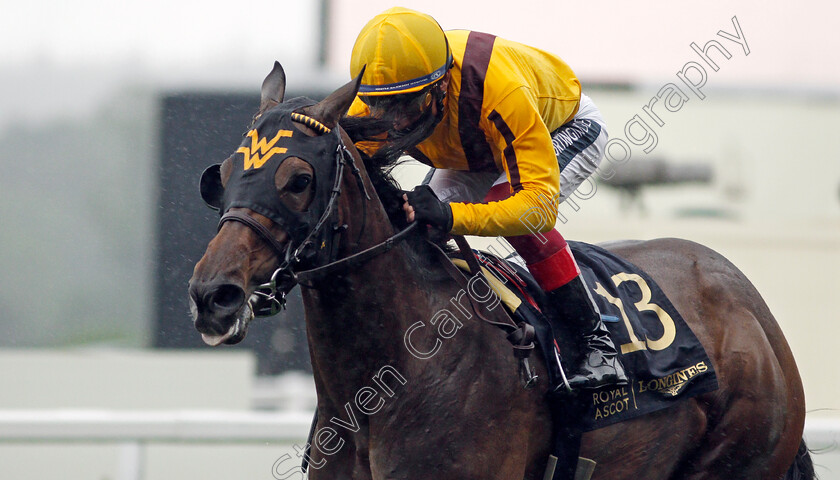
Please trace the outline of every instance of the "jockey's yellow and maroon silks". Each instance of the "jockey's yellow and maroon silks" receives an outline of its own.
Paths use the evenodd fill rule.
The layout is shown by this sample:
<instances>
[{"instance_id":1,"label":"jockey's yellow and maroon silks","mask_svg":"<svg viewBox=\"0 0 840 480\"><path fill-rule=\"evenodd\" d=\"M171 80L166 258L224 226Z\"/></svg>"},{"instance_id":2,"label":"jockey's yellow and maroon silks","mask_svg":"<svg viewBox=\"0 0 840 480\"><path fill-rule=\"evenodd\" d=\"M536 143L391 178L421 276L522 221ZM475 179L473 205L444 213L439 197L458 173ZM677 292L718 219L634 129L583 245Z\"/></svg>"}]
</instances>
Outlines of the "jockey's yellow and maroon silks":
<instances>
[{"instance_id":1,"label":"jockey's yellow and maroon silks","mask_svg":"<svg viewBox=\"0 0 840 480\"><path fill-rule=\"evenodd\" d=\"M538 207L546 221L546 229L553 228L557 213L553 200L559 191L559 168L549 133L572 119L578 109L581 91L580 83L569 66L558 57L538 49L483 33L461 30L445 32L454 59L443 118L430 137L408 153L420 161L437 168L483 172L494 171L507 173L513 195L505 200L483 204L452 203L453 223L452 234L495 236L512 236L532 233L520 219L530 208ZM369 113L367 106L357 98L350 110L350 115L363 116ZM356 145L371 154L378 146L374 142Z\"/></svg>"}]
</instances>

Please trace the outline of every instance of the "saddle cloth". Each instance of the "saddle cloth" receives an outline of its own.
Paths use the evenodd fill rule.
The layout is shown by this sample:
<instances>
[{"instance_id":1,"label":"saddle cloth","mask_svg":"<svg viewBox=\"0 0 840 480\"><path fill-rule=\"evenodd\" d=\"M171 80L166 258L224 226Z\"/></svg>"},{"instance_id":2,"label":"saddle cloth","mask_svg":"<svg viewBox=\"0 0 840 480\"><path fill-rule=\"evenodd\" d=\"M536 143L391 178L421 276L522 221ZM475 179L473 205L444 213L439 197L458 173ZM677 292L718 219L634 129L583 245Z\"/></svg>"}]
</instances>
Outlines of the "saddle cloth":
<instances>
[{"instance_id":1,"label":"saddle cloth","mask_svg":"<svg viewBox=\"0 0 840 480\"><path fill-rule=\"evenodd\" d=\"M568 241L569 245L615 345L630 381L629 385L592 391L585 400L589 409L584 422L585 431L597 429L669 407L677 402L718 388L717 378L712 364L703 347L661 288L640 268L600 247L582 242ZM485 252L476 252L489 283L517 321L524 319L530 323L546 322L537 307L546 297L527 271L512 262L505 262ZM556 344L550 336L540 335L540 328L534 324L550 374L556 358L553 354ZM453 260L461 269L466 269L464 260ZM545 344L554 344L546 350Z\"/></svg>"}]
</instances>

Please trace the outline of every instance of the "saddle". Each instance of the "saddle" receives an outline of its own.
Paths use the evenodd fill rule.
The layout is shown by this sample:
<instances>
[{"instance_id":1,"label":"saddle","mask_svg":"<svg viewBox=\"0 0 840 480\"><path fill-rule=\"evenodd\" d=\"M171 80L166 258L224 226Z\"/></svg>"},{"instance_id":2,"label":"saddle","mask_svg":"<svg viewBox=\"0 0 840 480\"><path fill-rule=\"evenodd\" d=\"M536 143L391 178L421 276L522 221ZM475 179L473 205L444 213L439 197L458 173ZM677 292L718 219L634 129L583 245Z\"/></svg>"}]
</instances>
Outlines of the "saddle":
<instances>
[{"instance_id":1,"label":"saddle","mask_svg":"<svg viewBox=\"0 0 840 480\"><path fill-rule=\"evenodd\" d=\"M561 478L590 479L596 462L578 456L582 432L597 429L668 407L681 400L717 389L717 379L708 356L702 346L659 286L640 268L599 247L581 242L568 242L612 339L620 350L622 363L630 380L629 384L585 393L573 392L566 399L548 398L553 418L554 440L545 476L548 480ZM546 309L547 297L526 268L486 252L472 250L463 238L456 238L460 258L452 258L452 264L474 276L480 271L505 307L513 323L525 334L511 333L507 337L514 347L514 353L520 360L520 376L526 389L532 387L537 380L527 363L534 346L520 343L531 341L529 325L533 330L533 342L539 344L552 386L564 381L561 351L548 318L541 312Z\"/></svg>"},{"instance_id":2,"label":"saddle","mask_svg":"<svg viewBox=\"0 0 840 480\"><path fill-rule=\"evenodd\" d=\"M520 361L519 375L524 387L532 389L538 379L529 366L528 359L536 344L540 344L551 385L555 385L561 379L565 382L560 352L550 323L541 310L548 298L527 269L489 253L471 250L463 237L454 237L461 251L450 257L451 263L475 279L483 277L496 295L510 319L518 328L506 335L514 350L514 354ZM579 456L582 431L576 422L569 422L569 418L579 418L584 404L571 396L560 402L555 399L548 399L552 412L552 444L543 480L589 480L594 472L596 461ZM457 272L450 272L457 279L464 276ZM473 309L478 313L479 309L474 304Z\"/></svg>"},{"instance_id":3,"label":"saddle","mask_svg":"<svg viewBox=\"0 0 840 480\"><path fill-rule=\"evenodd\" d=\"M587 397L587 408L584 419L584 431L593 430L669 407L678 401L718 389L717 378L712 364L704 348L664 292L649 275L637 266L596 245L570 241L569 245L604 322L621 356L630 384L612 389L607 388ZM512 318L511 324L520 325L525 322L535 328L533 341L539 345L553 385L562 379L562 353L556 342L547 318L542 314L547 300L543 291L524 267L486 252L471 250L465 241L458 241L461 257L453 260L454 265L474 264L468 271L477 272L480 267L489 285L493 287ZM521 346L514 345L516 354L521 354Z\"/></svg>"},{"instance_id":4,"label":"saddle","mask_svg":"<svg viewBox=\"0 0 840 480\"><path fill-rule=\"evenodd\" d=\"M441 262L452 276L461 286L473 307L476 316L486 323L499 327L507 333L506 337L513 347L513 355L520 360L519 376L525 389L532 388L539 379L529 363L530 354L535 350L537 342L548 344L545 335L548 324L546 318L540 313L539 300L545 296L527 271L487 252L473 251L463 236L453 236L459 248L457 252L446 254L438 247L437 251L446 258ZM484 293L476 294L475 283L485 282L495 295L498 302L504 304L507 314L490 318L483 313L487 297ZM555 375L561 371L558 364L557 371L549 373ZM496 309L494 305L487 310Z\"/></svg>"}]
</instances>

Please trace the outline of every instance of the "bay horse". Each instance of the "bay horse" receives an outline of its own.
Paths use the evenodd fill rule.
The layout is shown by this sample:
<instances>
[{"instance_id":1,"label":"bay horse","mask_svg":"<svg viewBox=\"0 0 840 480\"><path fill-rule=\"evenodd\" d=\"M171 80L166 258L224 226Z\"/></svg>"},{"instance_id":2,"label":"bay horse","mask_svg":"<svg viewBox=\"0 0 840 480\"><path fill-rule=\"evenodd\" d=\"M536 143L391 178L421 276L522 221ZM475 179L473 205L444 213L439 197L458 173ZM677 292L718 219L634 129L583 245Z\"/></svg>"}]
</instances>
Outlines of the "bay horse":
<instances>
[{"instance_id":1,"label":"bay horse","mask_svg":"<svg viewBox=\"0 0 840 480\"><path fill-rule=\"evenodd\" d=\"M263 83L259 113L240 149L201 181L205 201L226 212L188 284L195 327L209 345L233 344L243 339L266 285L286 288L300 282L317 397L317 418L308 459L311 479L540 479L545 468L551 440L551 415L545 396L548 386L543 380L531 389L523 388L516 374L518 365L502 332L482 322L441 316L441 312L452 311L460 287L419 233L400 230L401 200L387 167L362 158L341 122L358 90L359 77L317 102L284 101L285 75L277 62ZM613 242L603 246L642 268L661 286L705 348L718 376L719 388L653 413L584 434L580 454L597 462L594 479L656 479L681 480L814 478L810 456L802 438L805 415L803 387L791 350L767 305L747 278L723 256L700 244L678 239ZM298 148L297 142L325 142L320 159L292 155L282 159L255 207L234 198L254 191L241 185L246 173L234 171L234 157L242 153L244 169L254 171L267 157ZM536 361L537 376L547 379L544 363Z\"/></svg>"}]
</instances>

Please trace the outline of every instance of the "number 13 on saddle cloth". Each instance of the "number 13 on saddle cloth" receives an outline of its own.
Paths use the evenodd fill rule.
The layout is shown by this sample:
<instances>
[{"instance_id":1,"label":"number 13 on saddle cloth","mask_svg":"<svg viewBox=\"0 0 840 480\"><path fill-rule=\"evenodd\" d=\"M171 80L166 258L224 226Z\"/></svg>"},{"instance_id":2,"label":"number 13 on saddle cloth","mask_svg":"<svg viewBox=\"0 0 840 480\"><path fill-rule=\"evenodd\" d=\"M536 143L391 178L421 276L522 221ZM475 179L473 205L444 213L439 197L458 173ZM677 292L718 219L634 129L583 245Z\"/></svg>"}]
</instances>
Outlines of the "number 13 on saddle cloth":
<instances>
[{"instance_id":1,"label":"number 13 on saddle cloth","mask_svg":"<svg viewBox=\"0 0 840 480\"><path fill-rule=\"evenodd\" d=\"M588 408L583 428L588 431L600 428L666 408L682 400L718 389L718 383L714 368L704 348L660 287L640 268L600 247L582 242L568 241L594 300L598 306L609 332L619 351L630 381L629 385L591 392L586 400ZM523 281L517 286L508 281L512 269L508 267L504 273L492 262L482 262L494 275L488 282L518 320L533 320L535 300L540 295L538 289L524 287L533 282ZM528 273L520 268L514 268L518 277L527 277ZM543 350L545 361L552 361L552 357ZM455 263L466 270L466 263L459 260Z\"/></svg>"}]
</instances>

